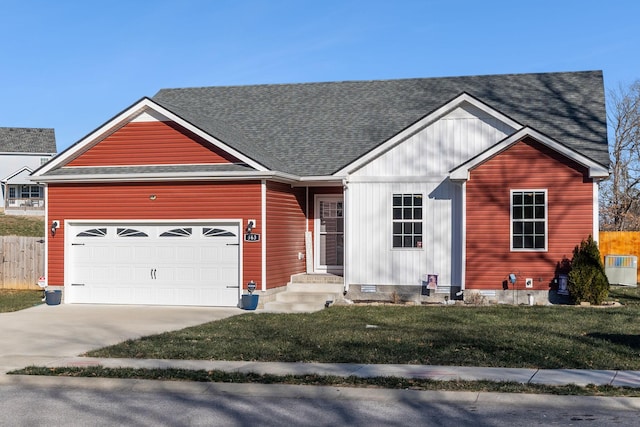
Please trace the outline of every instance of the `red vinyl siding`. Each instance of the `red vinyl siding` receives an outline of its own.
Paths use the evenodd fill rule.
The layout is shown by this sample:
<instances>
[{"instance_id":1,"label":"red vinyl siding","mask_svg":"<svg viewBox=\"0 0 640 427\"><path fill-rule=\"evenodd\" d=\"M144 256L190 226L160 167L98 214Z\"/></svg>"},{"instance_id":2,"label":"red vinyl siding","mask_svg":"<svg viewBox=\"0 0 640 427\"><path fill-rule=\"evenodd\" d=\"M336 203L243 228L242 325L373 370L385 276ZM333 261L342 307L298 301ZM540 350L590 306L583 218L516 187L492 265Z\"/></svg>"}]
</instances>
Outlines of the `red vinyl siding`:
<instances>
[{"instance_id":1,"label":"red vinyl siding","mask_svg":"<svg viewBox=\"0 0 640 427\"><path fill-rule=\"evenodd\" d=\"M267 186L267 196L266 200L267 212L267 243L266 250L267 284L268 288L283 286L287 284L293 274L305 273L306 269L306 261L298 257L299 253L305 254L305 233L306 229L305 202L305 188L293 188L289 185L269 182Z\"/></svg>"},{"instance_id":2,"label":"red vinyl siding","mask_svg":"<svg viewBox=\"0 0 640 427\"><path fill-rule=\"evenodd\" d=\"M213 146L196 135L181 128L173 122L134 122L127 124L67 164L67 166L107 166L130 165L179 164L204 164L237 163L236 159Z\"/></svg>"},{"instance_id":3,"label":"red vinyl siding","mask_svg":"<svg viewBox=\"0 0 640 427\"><path fill-rule=\"evenodd\" d=\"M593 232L593 184L585 169L530 138L515 145L473 170L466 185L466 288L471 289L501 289L510 272L516 274L518 278L515 288L524 289L525 277L534 279L534 290L548 290L555 276L557 264L565 257L570 259L574 247ZM510 228L510 190L546 189L548 209L548 246L546 252L511 252Z\"/></svg>"},{"instance_id":4,"label":"red vinyl siding","mask_svg":"<svg viewBox=\"0 0 640 427\"><path fill-rule=\"evenodd\" d=\"M160 220L201 219L206 220L229 219L242 219L241 229L248 219L255 219L261 224L261 186L259 181L238 183L216 183L206 182L162 183L98 184L50 184L48 195L48 221L59 220L63 226L65 220ZM64 285L64 235L65 231L64 226L59 229L54 237L49 236L48 276L50 285ZM243 243L243 286L251 279L261 286L261 245ZM150 199L150 195L155 195L155 200ZM258 227L255 232L261 233Z\"/></svg>"}]
</instances>

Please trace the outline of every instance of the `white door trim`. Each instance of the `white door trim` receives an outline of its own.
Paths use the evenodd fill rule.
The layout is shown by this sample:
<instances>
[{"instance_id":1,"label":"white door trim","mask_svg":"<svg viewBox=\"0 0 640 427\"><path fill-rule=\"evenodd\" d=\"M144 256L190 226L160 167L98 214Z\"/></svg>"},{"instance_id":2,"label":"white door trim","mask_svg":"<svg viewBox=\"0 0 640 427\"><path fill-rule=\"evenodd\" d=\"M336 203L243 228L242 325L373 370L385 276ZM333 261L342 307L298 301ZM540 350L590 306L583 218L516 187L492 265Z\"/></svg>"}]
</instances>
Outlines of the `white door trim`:
<instances>
[{"instance_id":1,"label":"white door trim","mask_svg":"<svg viewBox=\"0 0 640 427\"><path fill-rule=\"evenodd\" d=\"M330 273L343 274L344 268L344 241L343 239L343 256L342 265L323 265L320 263L321 249L320 241L321 227L320 203L323 201L329 201L342 202L342 211L343 229L342 234L344 239L344 198L343 195L333 194L316 194L314 198L314 271L318 273Z\"/></svg>"}]
</instances>

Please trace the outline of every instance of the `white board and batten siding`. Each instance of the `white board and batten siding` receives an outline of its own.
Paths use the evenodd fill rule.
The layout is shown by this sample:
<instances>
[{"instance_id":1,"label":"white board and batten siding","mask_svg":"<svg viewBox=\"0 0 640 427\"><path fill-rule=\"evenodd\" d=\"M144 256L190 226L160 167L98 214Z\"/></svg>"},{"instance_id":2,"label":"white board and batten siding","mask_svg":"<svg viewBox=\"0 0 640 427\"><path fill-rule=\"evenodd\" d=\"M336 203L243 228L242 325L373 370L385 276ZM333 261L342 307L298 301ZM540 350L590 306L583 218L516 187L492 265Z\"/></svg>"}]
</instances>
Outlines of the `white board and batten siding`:
<instances>
[{"instance_id":1,"label":"white board and batten siding","mask_svg":"<svg viewBox=\"0 0 640 427\"><path fill-rule=\"evenodd\" d=\"M439 274L439 286L461 286L463 258L463 201L462 186L447 180L448 171L503 139L514 130L493 117L469 104L463 104L393 147L349 176L346 194L346 204L349 211L346 240L349 263L346 280L350 284L419 285L424 274ZM392 248L392 200L393 194L423 194L423 248Z\"/></svg>"}]
</instances>

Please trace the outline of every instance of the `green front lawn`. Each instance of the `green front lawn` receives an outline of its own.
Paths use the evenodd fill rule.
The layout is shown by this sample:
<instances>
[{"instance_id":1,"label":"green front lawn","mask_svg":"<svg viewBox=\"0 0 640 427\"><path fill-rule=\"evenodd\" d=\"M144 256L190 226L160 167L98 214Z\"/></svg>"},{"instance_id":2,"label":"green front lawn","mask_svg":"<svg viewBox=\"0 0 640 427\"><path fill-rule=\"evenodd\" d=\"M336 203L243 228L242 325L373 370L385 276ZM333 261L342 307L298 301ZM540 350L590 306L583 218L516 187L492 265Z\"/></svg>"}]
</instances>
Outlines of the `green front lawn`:
<instances>
[{"instance_id":1,"label":"green front lawn","mask_svg":"<svg viewBox=\"0 0 640 427\"><path fill-rule=\"evenodd\" d=\"M0 236L8 236L12 235L19 236L44 237L45 233L44 218L37 216L6 215L0 212Z\"/></svg>"},{"instance_id":2,"label":"green front lawn","mask_svg":"<svg viewBox=\"0 0 640 427\"><path fill-rule=\"evenodd\" d=\"M601 308L566 306L547 307L509 306L476 307L460 306L412 307L394 306L362 306L334 307L310 314L288 314L250 313L182 330L129 341L87 354L96 357L266 361L452 365L467 366L640 370L640 304L623 307Z\"/></svg>"},{"instance_id":3,"label":"green front lawn","mask_svg":"<svg viewBox=\"0 0 640 427\"><path fill-rule=\"evenodd\" d=\"M0 289L0 313L17 311L37 305L42 304L42 290L10 290Z\"/></svg>"},{"instance_id":4,"label":"green front lawn","mask_svg":"<svg viewBox=\"0 0 640 427\"><path fill-rule=\"evenodd\" d=\"M640 305L640 289L636 287L620 286L610 286L609 295L609 300L617 301L626 306L635 306Z\"/></svg>"},{"instance_id":5,"label":"green front lawn","mask_svg":"<svg viewBox=\"0 0 640 427\"><path fill-rule=\"evenodd\" d=\"M321 375L279 375L179 369L148 369L89 367L69 367L55 368L30 366L10 373L17 375L31 375L77 377L101 377L106 378L209 382L305 385L341 387L369 387L395 389L483 392L517 393L593 396L617 396L640 397L640 390L635 388L591 385L583 387L570 384L557 386L537 384L525 384L513 382L478 381L447 381L390 377L361 378L356 376L344 377Z\"/></svg>"}]
</instances>

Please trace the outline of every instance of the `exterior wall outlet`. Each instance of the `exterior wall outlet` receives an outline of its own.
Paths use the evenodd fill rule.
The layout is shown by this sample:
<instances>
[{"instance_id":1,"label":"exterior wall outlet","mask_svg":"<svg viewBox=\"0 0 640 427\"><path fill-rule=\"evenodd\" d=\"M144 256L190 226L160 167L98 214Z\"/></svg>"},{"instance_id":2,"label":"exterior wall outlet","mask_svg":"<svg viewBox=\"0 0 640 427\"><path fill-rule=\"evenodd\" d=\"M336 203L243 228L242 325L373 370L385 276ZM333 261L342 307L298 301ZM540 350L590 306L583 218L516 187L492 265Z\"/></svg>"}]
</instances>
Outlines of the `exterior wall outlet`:
<instances>
[{"instance_id":1,"label":"exterior wall outlet","mask_svg":"<svg viewBox=\"0 0 640 427\"><path fill-rule=\"evenodd\" d=\"M528 288L533 288L533 279L531 278L526 278L525 281L525 287Z\"/></svg>"}]
</instances>

